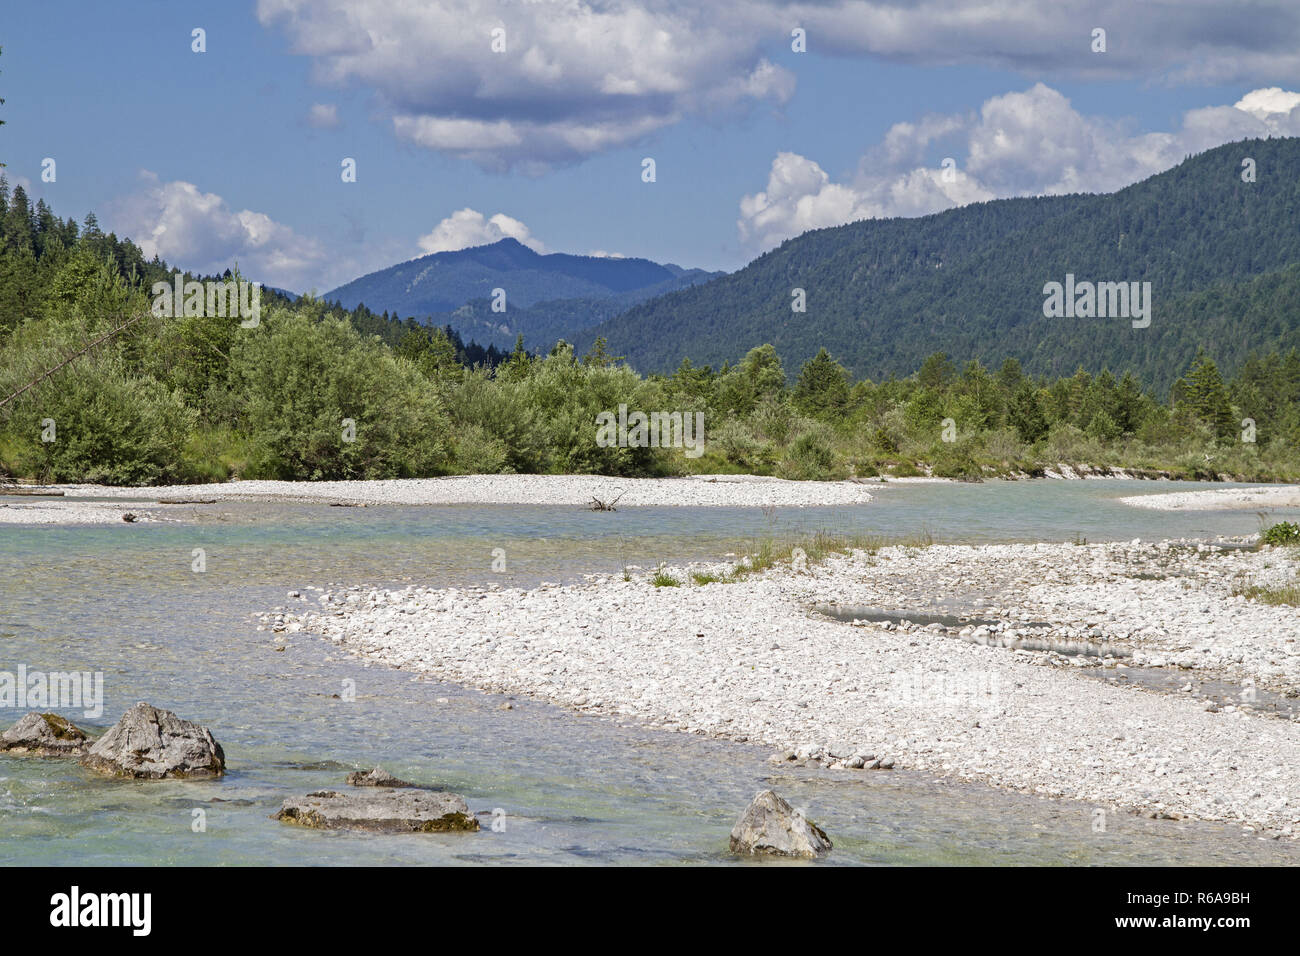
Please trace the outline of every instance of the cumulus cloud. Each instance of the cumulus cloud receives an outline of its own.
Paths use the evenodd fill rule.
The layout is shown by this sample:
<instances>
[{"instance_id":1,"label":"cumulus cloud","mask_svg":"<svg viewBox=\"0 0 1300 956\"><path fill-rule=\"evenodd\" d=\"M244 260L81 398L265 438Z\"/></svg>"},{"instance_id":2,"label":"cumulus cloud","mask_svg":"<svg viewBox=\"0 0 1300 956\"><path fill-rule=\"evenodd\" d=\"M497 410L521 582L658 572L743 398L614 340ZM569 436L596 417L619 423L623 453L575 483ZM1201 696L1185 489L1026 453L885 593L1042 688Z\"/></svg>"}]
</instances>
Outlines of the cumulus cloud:
<instances>
[{"instance_id":1,"label":"cumulus cloud","mask_svg":"<svg viewBox=\"0 0 1300 956\"><path fill-rule=\"evenodd\" d=\"M923 215L974 202L1014 196L1113 191L1176 165L1187 155L1245 138L1300 134L1300 94L1274 87L1252 91L1232 106L1214 106L1187 111L1177 131L1136 134L1111 119L1083 115L1059 92L1039 82L1029 89L989 98L979 110L965 115L930 116L914 123L898 123L860 161L857 172L838 184L814 160L784 151L774 158L765 190L741 198L738 226L741 239L753 248L768 249L801 232L867 218Z\"/></svg>"},{"instance_id":2,"label":"cumulus cloud","mask_svg":"<svg viewBox=\"0 0 1300 956\"><path fill-rule=\"evenodd\" d=\"M329 129L338 127L340 123L337 106L333 104L323 104L317 103L310 107L307 118L308 126L319 129Z\"/></svg>"},{"instance_id":3,"label":"cumulus cloud","mask_svg":"<svg viewBox=\"0 0 1300 956\"><path fill-rule=\"evenodd\" d=\"M1230 7L1217 0L1135 3L1131 0L934 0L907 4L892 0L824 0L790 3L767 0L721 0L686 5L677 0L621 0L594 4L585 0L446 0L436 3L396 3L386 0L257 0L259 22L287 34L295 52L311 58L316 79L326 85L356 84L376 92L384 116L400 139L494 168L537 171L635 142L690 115L740 112L759 103L782 104L792 96L796 76L780 62L789 59L792 27L804 28L809 51L928 65L972 65L1020 71L1038 77L1089 77L1174 82L1257 84L1300 73L1300 5L1257 1ZM1107 30L1106 53L1092 52L1092 30ZM504 30L504 52L492 52L493 30Z\"/></svg>"},{"instance_id":4,"label":"cumulus cloud","mask_svg":"<svg viewBox=\"0 0 1300 956\"><path fill-rule=\"evenodd\" d=\"M808 32L809 49L845 55L868 54L895 61L927 65L978 65L1051 77L1135 78L1174 83L1256 83L1300 72L1300 6L1257 0L1232 5L1216 0L1152 0L1140 3L1129 0L928 0L905 4L894 0L832 0L793 4L787 9ZM1105 30L1106 52L1093 52L1093 29Z\"/></svg>"},{"instance_id":5,"label":"cumulus cloud","mask_svg":"<svg viewBox=\"0 0 1300 956\"><path fill-rule=\"evenodd\" d=\"M251 279L290 289L301 289L318 275L328 256L319 241L299 234L261 212L233 209L220 195L202 192L196 185L181 180L162 182L155 173L143 172L144 189L111 203L108 210L115 232L132 238L148 259L158 255L172 266L210 275L237 266Z\"/></svg>"},{"instance_id":6,"label":"cumulus cloud","mask_svg":"<svg viewBox=\"0 0 1300 956\"><path fill-rule=\"evenodd\" d=\"M791 71L774 64L760 49L771 30L757 28L742 4L693 5L653 0L593 4L577 0L518 3L501 0L456 0L433 4L397 4L381 0L259 0L257 11L262 24L284 29L297 52L312 58L317 79L328 84L358 83L377 92L398 138L495 168L543 169L631 143L686 116L790 97L795 82ZM504 52L493 52L493 30L503 30Z\"/></svg>"},{"instance_id":7,"label":"cumulus cloud","mask_svg":"<svg viewBox=\"0 0 1300 956\"><path fill-rule=\"evenodd\" d=\"M531 236L530 230L523 222L500 213L487 217L475 210L467 207L453 213L438 223L431 232L418 239L419 248L426 254L456 250L493 243L505 238L513 238L538 253L545 254L547 250L542 242Z\"/></svg>"}]
</instances>

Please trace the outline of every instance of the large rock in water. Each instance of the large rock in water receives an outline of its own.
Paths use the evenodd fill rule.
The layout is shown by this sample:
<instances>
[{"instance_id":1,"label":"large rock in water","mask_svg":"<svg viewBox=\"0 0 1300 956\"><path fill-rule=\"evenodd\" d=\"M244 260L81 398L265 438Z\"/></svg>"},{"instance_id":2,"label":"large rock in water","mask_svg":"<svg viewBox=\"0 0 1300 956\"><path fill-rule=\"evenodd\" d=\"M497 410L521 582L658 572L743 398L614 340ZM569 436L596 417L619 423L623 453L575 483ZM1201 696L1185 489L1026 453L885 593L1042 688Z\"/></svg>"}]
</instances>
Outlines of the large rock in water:
<instances>
[{"instance_id":1,"label":"large rock in water","mask_svg":"<svg viewBox=\"0 0 1300 956\"><path fill-rule=\"evenodd\" d=\"M17 754L29 754L41 756L78 756L84 753L89 744L88 736L68 720L54 713L29 712L0 736L0 751Z\"/></svg>"},{"instance_id":2,"label":"large rock in water","mask_svg":"<svg viewBox=\"0 0 1300 956\"><path fill-rule=\"evenodd\" d=\"M763 790L758 793L737 822L730 835L730 847L734 853L761 854L812 859L828 853L833 845L825 832L809 821L772 790Z\"/></svg>"},{"instance_id":3,"label":"large rock in water","mask_svg":"<svg viewBox=\"0 0 1300 956\"><path fill-rule=\"evenodd\" d=\"M115 726L96 742L82 758L82 765L103 773L141 779L211 777L224 774L224 752L207 728L180 718L174 713L140 702L127 711Z\"/></svg>"},{"instance_id":4,"label":"large rock in water","mask_svg":"<svg viewBox=\"0 0 1300 956\"><path fill-rule=\"evenodd\" d=\"M346 780L349 785L360 787L395 788L418 788L416 784L402 780L396 777L379 767L375 768L369 771L356 771L348 774Z\"/></svg>"},{"instance_id":5,"label":"large rock in water","mask_svg":"<svg viewBox=\"0 0 1300 956\"><path fill-rule=\"evenodd\" d=\"M422 832L477 831L479 826L463 798L455 794L418 790L381 789L366 793L348 793L330 790L309 793L305 797L287 799L272 819L318 829L352 829L382 832Z\"/></svg>"}]
</instances>

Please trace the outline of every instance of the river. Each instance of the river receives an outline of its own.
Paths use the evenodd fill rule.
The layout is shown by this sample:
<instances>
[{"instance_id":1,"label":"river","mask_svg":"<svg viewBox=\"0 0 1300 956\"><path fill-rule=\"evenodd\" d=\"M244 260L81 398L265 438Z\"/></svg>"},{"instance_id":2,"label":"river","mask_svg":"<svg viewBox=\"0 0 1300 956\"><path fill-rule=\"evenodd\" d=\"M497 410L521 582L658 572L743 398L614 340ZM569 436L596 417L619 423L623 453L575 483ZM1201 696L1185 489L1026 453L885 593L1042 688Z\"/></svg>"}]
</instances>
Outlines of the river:
<instances>
[{"instance_id":1,"label":"river","mask_svg":"<svg viewBox=\"0 0 1300 956\"><path fill-rule=\"evenodd\" d=\"M1093 807L902 771L859 773L770 767L767 748L625 726L523 699L502 710L504 698L356 661L311 634L294 634L283 652L254 619L297 588L338 584L516 585L569 580L584 573L719 556L754 538L822 529L901 535L927 533L937 541L1093 541L1251 533L1261 523L1253 512L1161 512L1118 505L1116 496L1211 486L1127 481L1032 481L888 486L868 505L834 509L626 508L610 513L532 505L338 508L312 504L231 501L191 509L191 522L67 527L0 525L0 670L78 670L104 673L105 713L98 720L64 712L86 729L105 730L130 704L143 699L208 726L226 750L229 774L219 781L126 782L100 778L67 761L0 756L0 862L7 864L549 864L730 862L726 834L754 791L771 785L825 828L837 845L828 864L1289 863L1297 851L1228 826L1108 815L1104 832L1096 831ZM479 834L386 836L310 831L269 819L285 797L342 784L346 772L379 764L399 776L461 792L485 823ZM193 571L195 549L202 549L207 570ZM0 710L6 727L22 714Z\"/></svg>"}]
</instances>

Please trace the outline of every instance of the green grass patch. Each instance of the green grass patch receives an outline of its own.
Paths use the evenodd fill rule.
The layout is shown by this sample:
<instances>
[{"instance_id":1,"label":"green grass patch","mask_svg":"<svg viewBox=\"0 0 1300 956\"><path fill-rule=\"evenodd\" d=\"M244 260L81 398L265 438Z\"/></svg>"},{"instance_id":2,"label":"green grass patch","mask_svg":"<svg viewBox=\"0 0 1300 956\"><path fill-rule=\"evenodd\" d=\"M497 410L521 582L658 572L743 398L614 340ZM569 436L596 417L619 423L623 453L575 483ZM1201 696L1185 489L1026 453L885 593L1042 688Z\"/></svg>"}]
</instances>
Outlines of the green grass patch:
<instances>
[{"instance_id":1,"label":"green grass patch","mask_svg":"<svg viewBox=\"0 0 1300 956\"><path fill-rule=\"evenodd\" d=\"M655 573L651 580L654 587L680 587L681 583L678 579L667 573L661 566Z\"/></svg>"},{"instance_id":2,"label":"green grass patch","mask_svg":"<svg viewBox=\"0 0 1300 956\"><path fill-rule=\"evenodd\" d=\"M1293 581L1289 584L1277 586L1267 586L1253 585L1237 590L1233 593L1262 604L1281 606L1300 606L1300 581Z\"/></svg>"},{"instance_id":3,"label":"green grass patch","mask_svg":"<svg viewBox=\"0 0 1300 956\"><path fill-rule=\"evenodd\" d=\"M732 575L713 572L705 572L693 571L690 575L691 581L696 585L701 586L714 583L728 583L735 579Z\"/></svg>"},{"instance_id":4,"label":"green grass patch","mask_svg":"<svg viewBox=\"0 0 1300 956\"><path fill-rule=\"evenodd\" d=\"M739 550L742 556L732 575L736 578L769 570L780 565L794 565L797 550L802 552L802 563L812 566L822 563L832 555L863 551L871 556L888 547L900 547L918 549L931 546L934 542L928 531L906 536L896 536L877 534L844 534L823 530L812 533L780 539L770 536L750 543Z\"/></svg>"}]
</instances>

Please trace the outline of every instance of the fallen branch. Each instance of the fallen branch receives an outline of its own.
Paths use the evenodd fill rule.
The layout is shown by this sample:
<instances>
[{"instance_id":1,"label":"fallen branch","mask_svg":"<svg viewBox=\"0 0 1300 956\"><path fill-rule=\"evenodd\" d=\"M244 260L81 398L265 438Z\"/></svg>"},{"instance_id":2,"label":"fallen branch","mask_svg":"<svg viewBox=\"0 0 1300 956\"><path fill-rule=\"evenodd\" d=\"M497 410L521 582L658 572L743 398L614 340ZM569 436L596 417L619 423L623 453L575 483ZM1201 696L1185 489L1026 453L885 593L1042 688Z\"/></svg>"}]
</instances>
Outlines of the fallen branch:
<instances>
[{"instance_id":1,"label":"fallen branch","mask_svg":"<svg viewBox=\"0 0 1300 956\"><path fill-rule=\"evenodd\" d=\"M596 511L617 511L615 506L620 499L627 493L624 491L611 501L607 503L593 496L592 499L591 510Z\"/></svg>"},{"instance_id":2,"label":"fallen branch","mask_svg":"<svg viewBox=\"0 0 1300 956\"><path fill-rule=\"evenodd\" d=\"M40 375L9 395L0 400L0 409L78 358L87 353L144 317L146 313L138 313L118 326L101 336Z\"/></svg>"}]
</instances>

